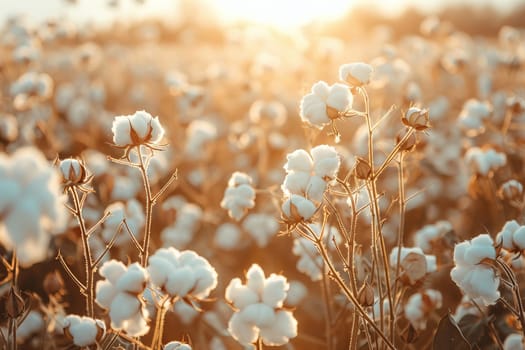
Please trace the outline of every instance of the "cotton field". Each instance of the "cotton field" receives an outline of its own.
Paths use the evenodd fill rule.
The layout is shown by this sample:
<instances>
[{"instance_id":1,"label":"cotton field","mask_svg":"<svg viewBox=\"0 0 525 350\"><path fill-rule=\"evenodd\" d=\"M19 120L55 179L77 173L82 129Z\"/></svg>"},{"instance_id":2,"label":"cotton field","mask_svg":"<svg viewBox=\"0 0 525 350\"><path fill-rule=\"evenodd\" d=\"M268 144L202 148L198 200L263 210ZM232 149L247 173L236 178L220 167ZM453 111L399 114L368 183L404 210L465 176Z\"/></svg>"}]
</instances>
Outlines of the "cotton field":
<instances>
[{"instance_id":1,"label":"cotton field","mask_svg":"<svg viewBox=\"0 0 525 350\"><path fill-rule=\"evenodd\" d=\"M323 349L525 349L525 191L525 31L512 16L472 10L471 18L461 9L414 14L408 10L396 19L366 7L342 8L337 19L311 9L309 23L287 22L285 7L270 19L284 18L285 26L250 18L229 22L219 21L221 2L179 0L177 19L145 17L125 20L124 5L139 11L155 1L104 1L100 14L115 15L111 22L82 21L71 15L41 21L18 15L5 17L0 30L0 349L119 349L148 350ZM63 11L86 9L86 0L62 1ZM28 16L38 11L27 4Z\"/></svg>"}]
</instances>

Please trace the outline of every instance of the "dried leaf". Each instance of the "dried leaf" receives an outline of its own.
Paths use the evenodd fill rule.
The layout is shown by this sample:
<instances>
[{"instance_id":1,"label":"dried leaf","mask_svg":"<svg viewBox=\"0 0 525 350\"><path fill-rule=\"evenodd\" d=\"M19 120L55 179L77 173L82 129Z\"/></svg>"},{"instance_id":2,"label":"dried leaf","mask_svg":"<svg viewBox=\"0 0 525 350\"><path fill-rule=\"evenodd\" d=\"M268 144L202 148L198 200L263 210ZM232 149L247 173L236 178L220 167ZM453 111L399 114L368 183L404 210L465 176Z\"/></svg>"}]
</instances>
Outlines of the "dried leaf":
<instances>
[{"instance_id":1,"label":"dried leaf","mask_svg":"<svg viewBox=\"0 0 525 350\"><path fill-rule=\"evenodd\" d=\"M462 333L460 328L450 314L447 314L440 320L437 331L434 336L433 343L433 349L438 350L444 349L451 350L471 350L471 346Z\"/></svg>"}]
</instances>

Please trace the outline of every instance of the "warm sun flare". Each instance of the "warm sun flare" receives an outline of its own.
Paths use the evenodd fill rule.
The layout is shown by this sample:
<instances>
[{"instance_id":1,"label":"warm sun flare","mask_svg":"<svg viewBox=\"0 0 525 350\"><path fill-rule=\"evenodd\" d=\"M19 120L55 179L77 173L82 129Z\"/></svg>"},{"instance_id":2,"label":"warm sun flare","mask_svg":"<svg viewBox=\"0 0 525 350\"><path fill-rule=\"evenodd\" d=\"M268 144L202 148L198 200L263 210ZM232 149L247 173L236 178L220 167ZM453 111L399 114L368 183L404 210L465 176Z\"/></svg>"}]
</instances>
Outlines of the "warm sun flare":
<instances>
[{"instance_id":1,"label":"warm sun flare","mask_svg":"<svg viewBox=\"0 0 525 350\"><path fill-rule=\"evenodd\" d=\"M216 10L221 16L227 20L235 21L239 20L260 23L284 28L288 28L302 25L311 21L332 19L338 17L349 9L355 1L333 0L315 1L309 0L305 1L289 0L270 1L266 0L217 0L212 2Z\"/></svg>"}]
</instances>

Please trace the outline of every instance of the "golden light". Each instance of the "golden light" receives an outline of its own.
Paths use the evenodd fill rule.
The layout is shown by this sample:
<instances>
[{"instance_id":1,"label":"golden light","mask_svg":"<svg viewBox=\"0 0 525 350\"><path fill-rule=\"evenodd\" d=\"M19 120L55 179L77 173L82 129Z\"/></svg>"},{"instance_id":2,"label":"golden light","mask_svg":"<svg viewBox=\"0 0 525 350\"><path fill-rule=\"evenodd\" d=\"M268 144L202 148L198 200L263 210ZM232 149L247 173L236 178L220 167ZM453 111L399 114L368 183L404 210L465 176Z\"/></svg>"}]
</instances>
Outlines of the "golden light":
<instances>
[{"instance_id":1,"label":"golden light","mask_svg":"<svg viewBox=\"0 0 525 350\"><path fill-rule=\"evenodd\" d=\"M313 21L319 21L335 19L348 11L355 1L343 0L277 0L216 0L212 2L214 9L224 20L233 22L240 21L263 24L278 27L284 29L297 27Z\"/></svg>"}]
</instances>

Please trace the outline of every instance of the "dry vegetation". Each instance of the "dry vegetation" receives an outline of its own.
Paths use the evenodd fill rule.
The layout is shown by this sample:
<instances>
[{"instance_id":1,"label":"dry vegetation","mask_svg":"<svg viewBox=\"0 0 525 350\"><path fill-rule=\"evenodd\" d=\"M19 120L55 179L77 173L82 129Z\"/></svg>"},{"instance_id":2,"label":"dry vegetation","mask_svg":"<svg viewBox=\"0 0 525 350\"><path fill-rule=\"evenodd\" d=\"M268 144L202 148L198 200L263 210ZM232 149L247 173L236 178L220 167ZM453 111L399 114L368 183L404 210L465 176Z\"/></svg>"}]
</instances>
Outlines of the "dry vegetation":
<instances>
[{"instance_id":1,"label":"dry vegetation","mask_svg":"<svg viewBox=\"0 0 525 350\"><path fill-rule=\"evenodd\" d=\"M173 26L153 20L139 23L116 23L106 31L61 20L37 25L18 18L10 19L0 30L0 290L0 349L124 348L129 349L322 349L524 349L525 310L522 302L525 238L524 162L525 158L525 37L522 7L505 16L488 9L468 10L453 7L429 18L409 9L398 18L384 18L372 9L359 8L337 23L312 25L292 33L246 24L226 28L199 14ZM203 13L186 2L187 13Z\"/></svg>"}]
</instances>

